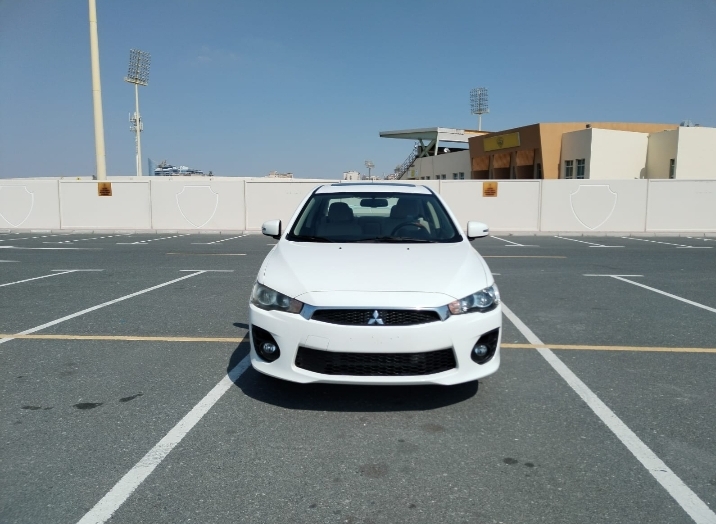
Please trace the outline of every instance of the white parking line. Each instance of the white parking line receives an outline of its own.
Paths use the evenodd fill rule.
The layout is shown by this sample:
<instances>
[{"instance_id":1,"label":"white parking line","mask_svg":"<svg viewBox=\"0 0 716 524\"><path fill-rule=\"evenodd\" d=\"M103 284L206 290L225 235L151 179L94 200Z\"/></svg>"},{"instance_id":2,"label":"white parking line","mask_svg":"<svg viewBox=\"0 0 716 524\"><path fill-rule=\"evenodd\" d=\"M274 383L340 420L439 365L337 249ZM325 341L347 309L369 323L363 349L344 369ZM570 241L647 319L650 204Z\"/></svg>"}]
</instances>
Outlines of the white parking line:
<instances>
[{"instance_id":1,"label":"white parking line","mask_svg":"<svg viewBox=\"0 0 716 524\"><path fill-rule=\"evenodd\" d=\"M694 240L699 240L709 242L715 242L716 240L716 238L711 238L693 237L685 237Z\"/></svg>"},{"instance_id":2,"label":"white parking line","mask_svg":"<svg viewBox=\"0 0 716 524\"><path fill-rule=\"evenodd\" d=\"M490 234L490 238L494 238L510 244L511 245L505 247L509 247L513 246L517 247L538 247L540 246L529 245L525 245L514 242L498 237L491 235Z\"/></svg>"},{"instance_id":3,"label":"white parking line","mask_svg":"<svg viewBox=\"0 0 716 524\"><path fill-rule=\"evenodd\" d=\"M630 275L608 275L615 279L652 291L663 295L700 308L711 312L716 313L716 309L672 294L663 291L640 283L629 280L623 277Z\"/></svg>"},{"instance_id":4,"label":"white parking line","mask_svg":"<svg viewBox=\"0 0 716 524\"><path fill-rule=\"evenodd\" d=\"M183 234L181 235L177 235L166 237L150 239L140 241L132 242L118 242L117 245L145 245L150 242L162 240L188 236L188 234Z\"/></svg>"},{"instance_id":5,"label":"white parking line","mask_svg":"<svg viewBox=\"0 0 716 524\"><path fill-rule=\"evenodd\" d=\"M62 275L72 273L84 271L103 271L101 270L51 270L56 272L50 274L41 276L8 283L0 284L0 287L4 287L26 282Z\"/></svg>"},{"instance_id":6,"label":"white parking line","mask_svg":"<svg viewBox=\"0 0 716 524\"><path fill-rule=\"evenodd\" d=\"M19 261L11 260L0 260L0 263L15 263Z\"/></svg>"},{"instance_id":7,"label":"white parking line","mask_svg":"<svg viewBox=\"0 0 716 524\"><path fill-rule=\"evenodd\" d=\"M171 451L231 387L251 364L247 355L222 378L220 382L152 448L145 455L137 464L131 468L97 504L79 520L77 524L101 524L110 519L114 513L131 495L136 489L153 471Z\"/></svg>"},{"instance_id":8,"label":"white parking line","mask_svg":"<svg viewBox=\"0 0 716 524\"><path fill-rule=\"evenodd\" d=\"M192 245L207 245L219 243L238 238L241 238L247 235L241 235L239 236L233 237L219 240L211 242L201 243L192 243Z\"/></svg>"},{"instance_id":9,"label":"white parking line","mask_svg":"<svg viewBox=\"0 0 716 524\"><path fill-rule=\"evenodd\" d=\"M555 238L582 243L591 245L589 246L592 247L613 248L620 248L625 246L616 246L599 244L580 240L569 238L557 236L553 237Z\"/></svg>"},{"instance_id":10,"label":"white parking line","mask_svg":"<svg viewBox=\"0 0 716 524\"><path fill-rule=\"evenodd\" d=\"M1 245L0 249L5 249L28 250L87 250L102 249L100 248L90 248L68 247L29 247L9 246Z\"/></svg>"},{"instance_id":11,"label":"white parking line","mask_svg":"<svg viewBox=\"0 0 716 524\"><path fill-rule=\"evenodd\" d=\"M146 293L169 285L204 273L204 270L189 274L173 280L127 295L100 304L80 311L41 325L28 329L17 334L22 335L34 333L36 332L82 315L108 306ZM13 340L13 337L0 338L0 345Z\"/></svg>"},{"instance_id":12,"label":"white parking line","mask_svg":"<svg viewBox=\"0 0 716 524\"><path fill-rule=\"evenodd\" d=\"M659 241L629 237L621 237L621 238L629 240L641 241L674 246L677 246L677 248L696 249L708 249L713 246L692 246L680 244L676 244L667 242Z\"/></svg>"},{"instance_id":13,"label":"white parking line","mask_svg":"<svg viewBox=\"0 0 716 524\"><path fill-rule=\"evenodd\" d=\"M108 235L108 236L88 238L83 238L71 240L61 241L43 241L42 244L58 244L78 242L84 241L101 239L110 238L121 236L128 236L126 235Z\"/></svg>"},{"instance_id":14,"label":"white parking line","mask_svg":"<svg viewBox=\"0 0 716 524\"><path fill-rule=\"evenodd\" d=\"M30 237L6 239L0 239L0 242L12 241L16 241L30 239L46 238L60 236L56 234L52 234L54 235L47 235Z\"/></svg>"},{"instance_id":15,"label":"white parking line","mask_svg":"<svg viewBox=\"0 0 716 524\"><path fill-rule=\"evenodd\" d=\"M648 447L639 438L631 429L578 378L550 349L545 348L536 350L583 400L602 421L673 498L697 524L716 524L716 514ZM532 344L544 346L542 341L503 303L503 311L505 315L525 337Z\"/></svg>"}]
</instances>

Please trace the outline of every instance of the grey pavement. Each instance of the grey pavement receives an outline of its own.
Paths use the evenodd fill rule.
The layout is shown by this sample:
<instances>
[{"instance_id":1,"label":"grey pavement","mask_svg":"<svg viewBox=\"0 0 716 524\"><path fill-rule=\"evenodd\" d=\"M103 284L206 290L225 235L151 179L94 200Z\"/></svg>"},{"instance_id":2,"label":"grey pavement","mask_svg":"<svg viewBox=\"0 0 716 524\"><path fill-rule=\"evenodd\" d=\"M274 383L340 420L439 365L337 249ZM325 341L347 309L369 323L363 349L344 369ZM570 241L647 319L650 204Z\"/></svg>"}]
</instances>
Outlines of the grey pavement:
<instances>
[{"instance_id":1,"label":"grey pavement","mask_svg":"<svg viewBox=\"0 0 716 524\"><path fill-rule=\"evenodd\" d=\"M535 350L504 348L500 372L479 382L453 387L364 387L290 384L266 377L249 368L118 509L110 522L350 522L446 522L513 523L532 522L689 523L691 518ZM103 238L104 233L48 237L27 233L0 244L24 249L1 248L0 285L49 274L55 269L98 269L102 272L77 272L0 287L0 333L15 333L190 274L184 270L221 270L197 275L43 329L36 334L232 338L244 342L195 342L49 339L16 339L0 344L0 523L76 523L183 417L246 355L247 301L257 270L274 241L262 236L158 234ZM715 313L607 276L588 277L584 274L644 275L629 279L716 309L716 243L680 237L649 237L663 244L608 237L578 237L582 241L624 247L604 248L547 236L509 236L504 239L534 247L515 246L492 237L473 242L495 273L505 303L546 344L624 346L623 351L555 350L556 355L705 503L716 509L715 385L716 353L629 351L628 347L716 348ZM526 343L524 336L505 318L503 343ZM712 249L684 249L669 244L708 246ZM70 246L81 250L33 249Z\"/></svg>"}]
</instances>

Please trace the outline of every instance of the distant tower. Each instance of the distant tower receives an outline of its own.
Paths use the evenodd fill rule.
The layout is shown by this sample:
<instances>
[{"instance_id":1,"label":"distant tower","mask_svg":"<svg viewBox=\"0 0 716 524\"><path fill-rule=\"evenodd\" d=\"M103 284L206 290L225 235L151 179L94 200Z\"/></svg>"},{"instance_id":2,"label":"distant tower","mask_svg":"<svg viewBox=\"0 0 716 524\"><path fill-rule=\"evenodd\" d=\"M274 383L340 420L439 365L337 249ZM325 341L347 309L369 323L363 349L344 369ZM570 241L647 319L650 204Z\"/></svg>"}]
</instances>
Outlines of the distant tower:
<instances>
[{"instance_id":1,"label":"distant tower","mask_svg":"<svg viewBox=\"0 0 716 524\"><path fill-rule=\"evenodd\" d=\"M470 99L471 113L478 115L478 130L481 130L481 118L483 114L489 113L488 98L488 90L486 87L472 88L470 94Z\"/></svg>"},{"instance_id":2,"label":"distant tower","mask_svg":"<svg viewBox=\"0 0 716 524\"><path fill-rule=\"evenodd\" d=\"M370 180L371 175L371 171L375 166L373 162L369 160L366 160L364 163L366 168L368 169L368 177Z\"/></svg>"},{"instance_id":3,"label":"distant tower","mask_svg":"<svg viewBox=\"0 0 716 524\"><path fill-rule=\"evenodd\" d=\"M146 86L148 83L148 79L150 63L150 54L136 49L131 49L128 73L124 80L135 85L135 110L134 115L130 115L130 131L135 132L136 162L136 166L137 176L142 176L142 164L141 143L140 134L143 130L143 125L139 111L138 85Z\"/></svg>"}]
</instances>

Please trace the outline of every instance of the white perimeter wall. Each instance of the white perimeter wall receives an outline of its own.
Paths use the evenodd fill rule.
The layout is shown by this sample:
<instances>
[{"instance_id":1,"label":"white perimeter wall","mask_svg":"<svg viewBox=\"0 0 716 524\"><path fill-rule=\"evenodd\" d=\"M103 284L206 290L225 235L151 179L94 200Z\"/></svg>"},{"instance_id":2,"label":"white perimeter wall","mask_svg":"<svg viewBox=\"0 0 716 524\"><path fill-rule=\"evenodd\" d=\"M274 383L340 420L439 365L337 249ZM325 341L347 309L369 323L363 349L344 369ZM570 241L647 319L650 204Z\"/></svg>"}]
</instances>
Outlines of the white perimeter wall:
<instances>
[{"instance_id":1,"label":"white perimeter wall","mask_svg":"<svg viewBox=\"0 0 716 524\"><path fill-rule=\"evenodd\" d=\"M261 179L213 178L148 178L140 180L112 180L112 197L97 196L97 182L86 180L26 179L0 179L0 229L81 230L135 230L258 231L265 220L278 218L287 223L304 197L317 186L333 181L269 181ZM497 181L498 197L483 197L483 180L445 181L417 181L441 195L454 212L463 228L468 220L478 220L486 223L495 231L599 233L604 232L716 232L716 180L595 180Z\"/></svg>"}]
</instances>

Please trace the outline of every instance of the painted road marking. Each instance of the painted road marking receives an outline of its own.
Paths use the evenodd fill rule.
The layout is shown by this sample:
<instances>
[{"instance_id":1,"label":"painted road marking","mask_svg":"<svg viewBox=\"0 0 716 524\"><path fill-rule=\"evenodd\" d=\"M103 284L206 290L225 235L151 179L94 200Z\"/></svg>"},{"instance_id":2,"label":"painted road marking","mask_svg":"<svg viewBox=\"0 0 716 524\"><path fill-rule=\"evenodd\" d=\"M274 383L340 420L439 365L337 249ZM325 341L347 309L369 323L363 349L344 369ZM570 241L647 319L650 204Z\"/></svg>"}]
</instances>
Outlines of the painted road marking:
<instances>
[{"instance_id":1,"label":"painted road marking","mask_svg":"<svg viewBox=\"0 0 716 524\"><path fill-rule=\"evenodd\" d=\"M519 247L538 247L540 246L530 245L525 245L514 242L498 237L490 235L490 238L494 238L498 240L500 240L509 244L510 245L505 247L512 247L510 246Z\"/></svg>"},{"instance_id":2,"label":"painted road marking","mask_svg":"<svg viewBox=\"0 0 716 524\"><path fill-rule=\"evenodd\" d=\"M4 242L12 240L12 241L16 241L30 239L46 238L59 236L58 234L55 234L51 235L47 235L30 237L6 239L0 239L0 242ZM18 234L20 233L16 233L14 234Z\"/></svg>"},{"instance_id":3,"label":"painted road marking","mask_svg":"<svg viewBox=\"0 0 716 524\"><path fill-rule=\"evenodd\" d=\"M60 244L78 242L84 241L101 239L110 238L121 236L128 236L126 235L110 235L106 236L89 238L83 238L71 240L61 241L43 241L42 244Z\"/></svg>"},{"instance_id":4,"label":"painted road marking","mask_svg":"<svg viewBox=\"0 0 716 524\"><path fill-rule=\"evenodd\" d=\"M603 402L547 347L542 347L536 350L585 402L602 421L697 524L716 524L716 514L648 447L639 438L607 405ZM503 313L517 328L530 343L541 346L546 346L507 306L503 302Z\"/></svg>"},{"instance_id":5,"label":"painted road marking","mask_svg":"<svg viewBox=\"0 0 716 524\"><path fill-rule=\"evenodd\" d=\"M220 382L152 448L146 454L137 464L131 468L97 504L79 520L77 524L98 524L103 523L110 519L117 509L122 505L173 449L233 385L250 365L250 357L246 356L222 378Z\"/></svg>"},{"instance_id":6,"label":"painted road marking","mask_svg":"<svg viewBox=\"0 0 716 524\"><path fill-rule=\"evenodd\" d=\"M709 249L713 246L692 246L680 244L676 244L667 242L651 240L631 237L621 237L621 238L629 240L641 241L674 246L677 246L677 248L692 249Z\"/></svg>"},{"instance_id":7,"label":"painted road marking","mask_svg":"<svg viewBox=\"0 0 716 524\"><path fill-rule=\"evenodd\" d=\"M612 278L646 289L663 295L700 308L711 312L716 313L716 308L711 307L666 292L637 282L632 281L627 279L622 276L614 275L610 275Z\"/></svg>"},{"instance_id":8,"label":"painted road marking","mask_svg":"<svg viewBox=\"0 0 716 524\"><path fill-rule=\"evenodd\" d=\"M26 282L62 275L72 273L86 271L103 271L101 270L51 270L55 272L53 273L37 277L22 280L3 284L0 284L0 287L4 287Z\"/></svg>"},{"instance_id":9,"label":"painted road marking","mask_svg":"<svg viewBox=\"0 0 716 524\"><path fill-rule=\"evenodd\" d=\"M192 245L206 245L215 244L223 242L230 240L244 237L245 235L241 235L239 236L233 237L219 240L211 242L201 243L192 243Z\"/></svg>"},{"instance_id":10,"label":"painted road marking","mask_svg":"<svg viewBox=\"0 0 716 524\"><path fill-rule=\"evenodd\" d=\"M620 248L625 246L616 246L599 244L580 240L569 238L558 236L554 236L554 238L582 243L591 245L589 246L592 247L613 248Z\"/></svg>"},{"instance_id":11,"label":"painted road marking","mask_svg":"<svg viewBox=\"0 0 716 524\"><path fill-rule=\"evenodd\" d=\"M80 311L41 325L23 331L17 334L22 335L31 334L41 330L82 315L123 301L143 294L169 285L204 273L203 270L198 272L189 274L173 280L127 295L100 304ZM14 337L4 337L0 339L0 344L13 340Z\"/></svg>"},{"instance_id":12,"label":"painted road marking","mask_svg":"<svg viewBox=\"0 0 716 524\"><path fill-rule=\"evenodd\" d=\"M181 336L145 336L123 335L85 335L63 334L0 334L0 338L9 338L33 340L58 340L140 342L160 342L217 343L230 343L234 344L241 343L245 338L231 337L203 337ZM543 345L537 344L502 343L500 348L511 349L540 349L547 348L555 350L600 351L645 352L705 353L716 354L716 348L680 347L615 346L564 344L547 344ZM244 327L238 329L247 331Z\"/></svg>"},{"instance_id":13,"label":"painted road marking","mask_svg":"<svg viewBox=\"0 0 716 524\"><path fill-rule=\"evenodd\" d=\"M246 253L177 253L171 252L173 253L166 253L166 255L180 255L211 256L246 256Z\"/></svg>"},{"instance_id":14,"label":"painted road marking","mask_svg":"<svg viewBox=\"0 0 716 524\"><path fill-rule=\"evenodd\" d=\"M585 274L582 276L591 277L617 277L615 276L624 277L643 277L643 275L622 275L602 274Z\"/></svg>"},{"instance_id":15,"label":"painted road marking","mask_svg":"<svg viewBox=\"0 0 716 524\"><path fill-rule=\"evenodd\" d=\"M145 245L150 242L162 240L187 236L190 234L184 234L180 235L177 235L166 237L150 239L133 242L118 242L117 245Z\"/></svg>"},{"instance_id":16,"label":"painted road marking","mask_svg":"<svg viewBox=\"0 0 716 524\"><path fill-rule=\"evenodd\" d=\"M67 247L24 247L8 246L2 245L4 246L0 246L0 249L5 249L28 250L97 250L102 248L89 248Z\"/></svg>"},{"instance_id":17,"label":"painted road marking","mask_svg":"<svg viewBox=\"0 0 716 524\"><path fill-rule=\"evenodd\" d=\"M0 263L12 263L17 262L19 261L11 260L0 260Z\"/></svg>"},{"instance_id":18,"label":"painted road marking","mask_svg":"<svg viewBox=\"0 0 716 524\"><path fill-rule=\"evenodd\" d=\"M506 256L490 255L483 255L482 258L543 258L548 259L546 258L559 259L563 259L568 258L565 256L511 256L504 255ZM535 246L533 247L537 247L539 246ZM528 247L530 246L525 246Z\"/></svg>"},{"instance_id":19,"label":"painted road marking","mask_svg":"<svg viewBox=\"0 0 716 524\"><path fill-rule=\"evenodd\" d=\"M708 242L712 242L716 241L716 239L712 238L691 237L690 237L685 237L694 240L699 240Z\"/></svg>"}]
</instances>

